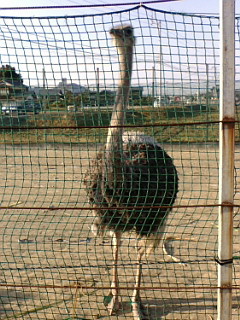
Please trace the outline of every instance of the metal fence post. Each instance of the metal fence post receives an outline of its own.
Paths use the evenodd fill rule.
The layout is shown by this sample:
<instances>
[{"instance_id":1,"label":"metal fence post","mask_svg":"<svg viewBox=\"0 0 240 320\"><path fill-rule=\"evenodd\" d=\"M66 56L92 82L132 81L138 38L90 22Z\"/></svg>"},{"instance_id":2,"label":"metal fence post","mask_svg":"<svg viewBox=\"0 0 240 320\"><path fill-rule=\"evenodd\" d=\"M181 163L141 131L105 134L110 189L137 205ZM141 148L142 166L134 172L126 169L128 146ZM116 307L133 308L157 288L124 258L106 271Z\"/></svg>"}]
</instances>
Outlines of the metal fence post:
<instances>
[{"instance_id":1,"label":"metal fence post","mask_svg":"<svg viewBox=\"0 0 240 320\"><path fill-rule=\"evenodd\" d=\"M218 320L230 320L232 312L232 252L233 230L233 207L234 185L234 153L235 141L234 137L235 133L235 59L235 0L220 0L220 120L219 143L220 160L219 173L219 202L221 206L219 208L219 227L218 236L219 236L218 253Z\"/></svg>"}]
</instances>

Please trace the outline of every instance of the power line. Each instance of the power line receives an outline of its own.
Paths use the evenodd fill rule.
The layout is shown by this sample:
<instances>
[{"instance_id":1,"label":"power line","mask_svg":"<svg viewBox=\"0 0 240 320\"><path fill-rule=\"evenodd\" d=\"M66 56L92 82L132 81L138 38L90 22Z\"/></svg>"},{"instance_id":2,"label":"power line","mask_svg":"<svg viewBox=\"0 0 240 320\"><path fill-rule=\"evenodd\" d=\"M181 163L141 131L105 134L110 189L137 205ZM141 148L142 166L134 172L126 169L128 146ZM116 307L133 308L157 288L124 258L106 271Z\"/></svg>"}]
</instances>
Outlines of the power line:
<instances>
[{"instance_id":1,"label":"power line","mask_svg":"<svg viewBox=\"0 0 240 320\"><path fill-rule=\"evenodd\" d=\"M95 9L96 12L105 13L105 11L100 9ZM74 4L74 5L78 5L78 3L74 1L70 0L66 0L68 1ZM85 1L85 3L89 3L90 5L94 5L92 3L86 0ZM104 2L100 1L98 1L102 3Z\"/></svg>"},{"instance_id":2,"label":"power line","mask_svg":"<svg viewBox=\"0 0 240 320\"><path fill-rule=\"evenodd\" d=\"M98 7L121 6L125 6L140 5L160 3L167 2L171 2L180 1L182 0L156 0L154 1L134 2L126 3L127 2L121 3L111 3L109 4L105 3L97 4L77 5L73 5L49 6L43 6L15 7L0 7L0 10L22 10L49 9L70 9L79 8Z\"/></svg>"}]
</instances>

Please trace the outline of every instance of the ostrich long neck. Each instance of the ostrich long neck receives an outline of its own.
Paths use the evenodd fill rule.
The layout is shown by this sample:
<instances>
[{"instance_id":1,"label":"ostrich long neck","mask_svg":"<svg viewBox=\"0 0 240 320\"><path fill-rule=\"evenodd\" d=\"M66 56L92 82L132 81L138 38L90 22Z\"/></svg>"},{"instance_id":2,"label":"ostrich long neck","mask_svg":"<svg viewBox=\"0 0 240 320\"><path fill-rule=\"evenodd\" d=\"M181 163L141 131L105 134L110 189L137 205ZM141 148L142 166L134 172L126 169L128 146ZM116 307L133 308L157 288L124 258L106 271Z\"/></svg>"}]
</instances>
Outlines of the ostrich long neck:
<instances>
[{"instance_id":1,"label":"ostrich long neck","mask_svg":"<svg viewBox=\"0 0 240 320\"><path fill-rule=\"evenodd\" d=\"M105 149L106 173L108 180L111 184L115 182L119 179L122 172L121 164L122 160L122 140L123 128L125 116L125 112L128 105L130 85L131 81L132 66L133 46L118 46L118 52L120 56L120 81L118 86L116 99L111 118L110 125L108 132L107 141Z\"/></svg>"}]
</instances>

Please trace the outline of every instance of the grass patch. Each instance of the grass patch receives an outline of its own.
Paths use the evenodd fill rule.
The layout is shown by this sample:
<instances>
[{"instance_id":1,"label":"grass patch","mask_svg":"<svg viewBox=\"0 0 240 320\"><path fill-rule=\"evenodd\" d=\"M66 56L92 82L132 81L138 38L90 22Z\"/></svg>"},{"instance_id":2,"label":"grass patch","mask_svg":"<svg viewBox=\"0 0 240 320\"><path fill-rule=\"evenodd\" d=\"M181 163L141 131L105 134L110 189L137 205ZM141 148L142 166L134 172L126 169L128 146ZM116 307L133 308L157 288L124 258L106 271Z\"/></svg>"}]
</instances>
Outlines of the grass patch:
<instances>
[{"instance_id":1,"label":"grass patch","mask_svg":"<svg viewBox=\"0 0 240 320\"><path fill-rule=\"evenodd\" d=\"M64 143L104 143L106 140L107 130L111 117L111 110L84 109L80 112L69 113L65 112L43 112L37 115L31 115L15 117L1 116L0 121L1 130L0 137L1 144ZM147 134L155 136L159 142L189 143L198 142L214 142L218 141L218 124L205 124L170 126L174 123L183 124L189 122L197 122L217 121L219 118L218 108L215 106L208 108L203 105L192 105L192 106L156 108L149 107L129 109L126 113L126 125L137 126L134 128L127 128L127 130L138 130L143 131ZM236 132L237 141L239 139L239 130L237 127ZM142 125L147 127L141 128ZM160 126L163 124L167 126Z\"/></svg>"}]
</instances>

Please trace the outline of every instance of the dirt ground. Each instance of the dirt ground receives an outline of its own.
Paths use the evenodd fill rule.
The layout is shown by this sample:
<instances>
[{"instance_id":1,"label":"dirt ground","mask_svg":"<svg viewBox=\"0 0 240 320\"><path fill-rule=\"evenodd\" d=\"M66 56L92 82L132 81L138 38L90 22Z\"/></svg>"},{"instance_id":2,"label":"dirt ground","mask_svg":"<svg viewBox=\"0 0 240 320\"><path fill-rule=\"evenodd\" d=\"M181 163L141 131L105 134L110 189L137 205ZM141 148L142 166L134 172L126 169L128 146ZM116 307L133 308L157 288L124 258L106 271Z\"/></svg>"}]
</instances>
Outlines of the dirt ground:
<instances>
[{"instance_id":1,"label":"dirt ground","mask_svg":"<svg viewBox=\"0 0 240 320\"><path fill-rule=\"evenodd\" d=\"M89 229L93 220L92 213L89 209L82 180L90 159L97 153L94 146L79 145L43 144L41 145L1 145L0 150L0 200L2 208L10 205L11 209L1 209L0 214L1 263L0 278L0 319L76 319L110 319L115 320L132 319L130 299L137 265L134 234L125 234L122 244L119 268L122 303L122 309L119 314L110 317L102 301L107 294L110 283L112 260L111 238L107 236L103 238L95 238ZM168 319L204 319L209 320L217 318L217 292L216 288L217 284L217 264L214 259L217 254L217 229L218 207L204 207L205 204L218 204L218 149L213 146L164 145L164 147L173 158L179 174L180 184L177 205L203 205L203 207L176 208L169 214L163 239L167 252L161 246L158 250L143 261L143 279L141 297L151 320ZM234 224L234 256L239 257L239 228L236 211L236 220ZM233 319L240 319L238 291L233 289ZM234 285L239 285L240 268L238 258L234 262ZM238 178L236 178L236 200L239 196ZM182 264L175 262L168 253L181 260ZM236 168L238 168L238 154L236 154Z\"/></svg>"}]
</instances>

